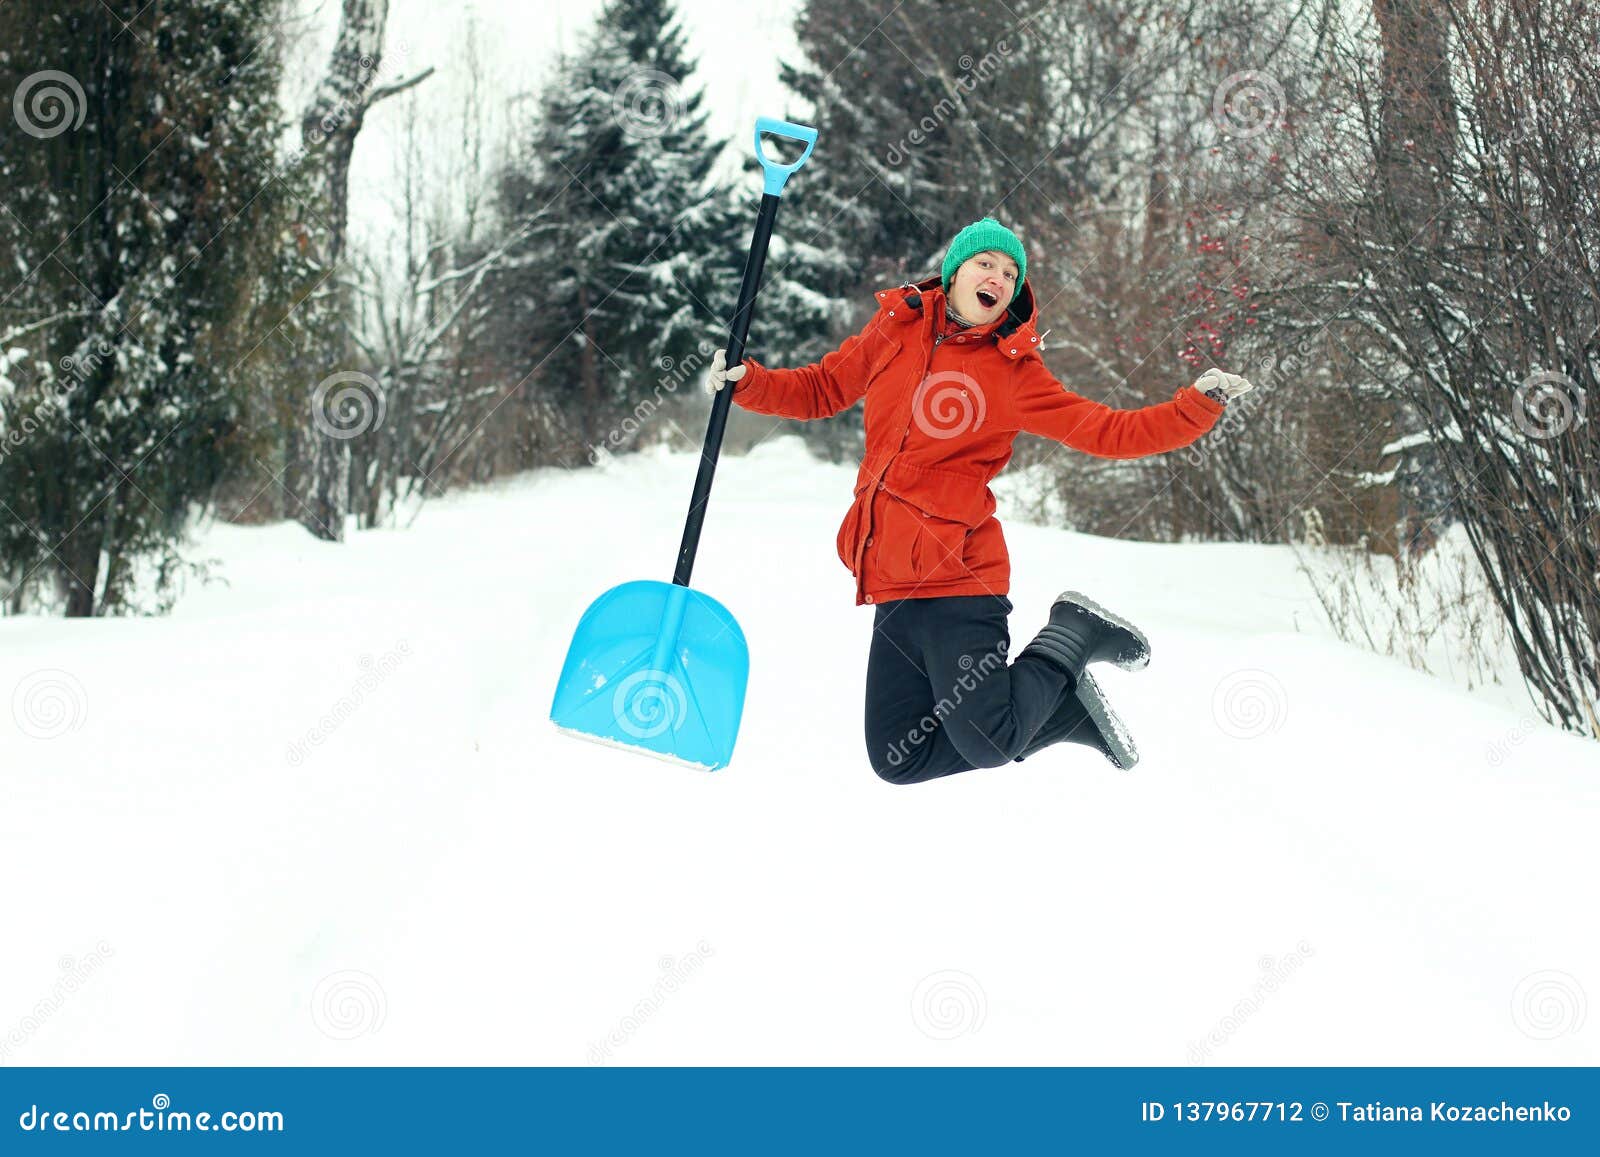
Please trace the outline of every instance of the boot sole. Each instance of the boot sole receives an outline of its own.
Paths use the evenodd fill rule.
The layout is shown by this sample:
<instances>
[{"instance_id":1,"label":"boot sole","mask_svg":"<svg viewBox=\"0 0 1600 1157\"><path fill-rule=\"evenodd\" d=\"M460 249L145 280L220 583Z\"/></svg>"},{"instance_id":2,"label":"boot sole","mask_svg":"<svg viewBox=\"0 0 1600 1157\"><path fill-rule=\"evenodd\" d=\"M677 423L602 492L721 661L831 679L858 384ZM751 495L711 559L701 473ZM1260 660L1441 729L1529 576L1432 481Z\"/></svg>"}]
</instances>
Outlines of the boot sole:
<instances>
[{"instance_id":1,"label":"boot sole","mask_svg":"<svg viewBox=\"0 0 1600 1157\"><path fill-rule=\"evenodd\" d=\"M1107 758L1121 770L1130 770L1139 760L1138 752L1126 727L1106 702L1097 683L1089 672L1085 671L1073 690L1105 744Z\"/></svg>"},{"instance_id":2,"label":"boot sole","mask_svg":"<svg viewBox=\"0 0 1600 1157\"><path fill-rule=\"evenodd\" d=\"M1124 724L1105 701L1097 683L1086 671L1076 688L1068 692L1083 710L1084 716L1070 728L1035 738L1015 759L1019 763L1056 744L1069 743L1093 747L1121 770L1130 770L1139 760L1138 752ZM1071 738L1086 726L1098 743Z\"/></svg>"},{"instance_id":3,"label":"boot sole","mask_svg":"<svg viewBox=\"0 0 1600 1157\"><path fill-rule=\"evenodd\" d=\"M1122 648L1117 655L1107 659L1122 670L1140 671L1148 666L1150 658L1150 646L1148 640L1141 630L1125 619L1090 599L1080 592L1070 590L1061 593L1054 601L1054 606L1065 603L1077 607L1098 619L1104 624L1131 637L1135 644L1135 649L1131 651L1126 647Z\"/></svg>"}]
</instances>

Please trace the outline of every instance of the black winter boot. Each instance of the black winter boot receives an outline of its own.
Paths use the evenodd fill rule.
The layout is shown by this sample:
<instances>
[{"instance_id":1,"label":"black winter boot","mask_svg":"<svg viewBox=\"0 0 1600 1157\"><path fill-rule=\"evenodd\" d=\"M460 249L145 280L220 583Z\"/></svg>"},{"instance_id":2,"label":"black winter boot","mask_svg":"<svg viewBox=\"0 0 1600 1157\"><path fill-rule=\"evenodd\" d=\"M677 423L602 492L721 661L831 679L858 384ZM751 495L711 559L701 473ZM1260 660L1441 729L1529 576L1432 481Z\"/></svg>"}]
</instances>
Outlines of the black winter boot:
<instances>
[{"instance_id":1,"label":"black winter boot","mask_svg":"<svg viewBox=\"0 0 1600 1157\"><path fill-rule=\"evenodd\" d=\"M1138 752L1124 724L1106 702L1093 675L1084 670L1079 676L1076 686L1067 690L1053 713L1015 759L1019 762L1048 746L1064 742L1093 747L1121 770L1131 769L1138 761Z\"/></svg>"},{"instance_id":2,"label":"black winter boot","mask_svg":"<svg viewBox=\"0 0 1600 1157\"><path fill-rule=\"evenodd\" d=\"M1021 652L1037 654L1065 670L1075 680L1090 662L1107 661L1129 671L1141 670L1149 663L1150 649L1144 634L1126 620L1105 609L1078 592L1068 591L1059 595L1052 606L1049 622Z\"/></svg>"},{"instance_id":3,"label":"black winter boot","mask_svg":"<svg viewBox=\"0 0 1600 1157\"><path fill-rule=\"evenodd\" d=\"M1077 591L1067 591L1058 596L1051 609L1049 622L1022 651L1019 657L1034 654L1067 673L1069 684L1062 702L1019 755L1019 760L1057 742L1079 743L1099 749L1117 768L1128 769L1138 762L1138 753L1124 724L1113 712L1086 666L1093 662L1110 662L1132 672L1147 667L1151 651L1146 637L1128 621L1103 608Z\"/></svg>"}]
</instances>

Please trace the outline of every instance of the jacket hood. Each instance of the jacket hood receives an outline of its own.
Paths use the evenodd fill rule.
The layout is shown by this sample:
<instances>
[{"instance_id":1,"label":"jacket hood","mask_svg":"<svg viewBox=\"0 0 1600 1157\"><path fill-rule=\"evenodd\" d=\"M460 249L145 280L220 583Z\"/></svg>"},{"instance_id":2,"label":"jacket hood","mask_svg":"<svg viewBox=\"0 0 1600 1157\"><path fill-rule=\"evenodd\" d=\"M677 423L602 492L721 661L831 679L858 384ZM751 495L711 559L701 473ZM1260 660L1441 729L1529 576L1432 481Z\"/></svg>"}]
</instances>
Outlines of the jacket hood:
<instances>
[{"instance_id":1,"label":"jacket hood","mask_svg":"<svg viewBox=\"0 0 1600 1157\"><path fill-rule=\"evenodd\" d=\"M1015 359L1040 350L1040 336L1036 328L1037 304L1031 282L1025 280L992 334L997 346L1006 357ZM888 306L893 318L907 323L924 317L935 298L945 299L941 276L934 276L913 284L909 283L876 291L875 296L880 308Z\"/></svg>"}]
</instances>

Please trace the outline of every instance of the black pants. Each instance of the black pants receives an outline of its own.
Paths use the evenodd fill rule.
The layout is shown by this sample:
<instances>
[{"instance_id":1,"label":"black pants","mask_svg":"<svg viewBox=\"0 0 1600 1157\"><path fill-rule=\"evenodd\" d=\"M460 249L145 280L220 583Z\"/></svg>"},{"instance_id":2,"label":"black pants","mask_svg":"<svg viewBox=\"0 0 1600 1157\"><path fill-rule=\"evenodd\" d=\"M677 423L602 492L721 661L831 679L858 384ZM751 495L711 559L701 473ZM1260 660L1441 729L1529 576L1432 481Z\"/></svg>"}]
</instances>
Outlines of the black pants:
<instances>
[{"instance_id":1,"label":"black pants","mask_svg":"<svg viewBox=\"0 0 1600 1157\"><path fill-rule=\"evenodd\" d=\"M865 733L869 758L877 775L894 784L912 784L976 768L1000 766L1014 759L1056 708L1068 686L1068 675L1040 657L1028 655L1008 664L1010 599L986 595L896 600L877 604L867 675Z\"/></svg>"}]
</instances>

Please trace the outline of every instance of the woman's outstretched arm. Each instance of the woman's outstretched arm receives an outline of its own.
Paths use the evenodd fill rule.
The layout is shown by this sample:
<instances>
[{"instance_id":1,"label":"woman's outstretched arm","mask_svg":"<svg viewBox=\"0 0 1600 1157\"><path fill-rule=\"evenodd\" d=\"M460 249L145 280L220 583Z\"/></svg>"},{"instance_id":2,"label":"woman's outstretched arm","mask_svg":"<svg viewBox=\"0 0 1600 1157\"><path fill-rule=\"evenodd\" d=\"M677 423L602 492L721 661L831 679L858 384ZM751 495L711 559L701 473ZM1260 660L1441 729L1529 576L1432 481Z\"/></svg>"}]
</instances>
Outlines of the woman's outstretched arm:
<instances>
[{"instance_id":1,"label":"woman's outstretched arm","mask_svg":"<svg viewBox=\"0 0 1600 1157\"><path fill-rule=\"evenodd\" d=\"M878 313L861 330L811 365L790 369L770 369L747 357L743 364L747 371L739 379L730 379L734 388L733 402L751 412L802 420L826 418L847 409L864 395L875 370L881 367L883 351L887 348Z\"/></svg>"},{"instance_id":2,"label":"woman's outstretched arm","mask_svg":"<svg viewBox=\"0 0 1600 1157\"><path fill-rule=\"evenodd\" d=\"M1179 387L1170 401L1134 409L1116 409L1073 393L1055 378L1037 357L1029 357L1018 368L1014 398L1019 428L1099 457L1129 459L1166 452L1186 446L1210 430L1226 406L1192 386Z\"/></svg>"}]
</instances>

